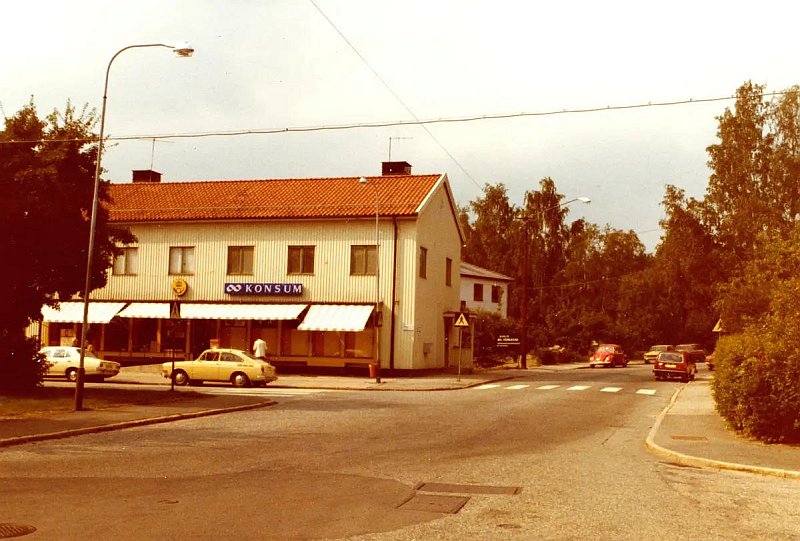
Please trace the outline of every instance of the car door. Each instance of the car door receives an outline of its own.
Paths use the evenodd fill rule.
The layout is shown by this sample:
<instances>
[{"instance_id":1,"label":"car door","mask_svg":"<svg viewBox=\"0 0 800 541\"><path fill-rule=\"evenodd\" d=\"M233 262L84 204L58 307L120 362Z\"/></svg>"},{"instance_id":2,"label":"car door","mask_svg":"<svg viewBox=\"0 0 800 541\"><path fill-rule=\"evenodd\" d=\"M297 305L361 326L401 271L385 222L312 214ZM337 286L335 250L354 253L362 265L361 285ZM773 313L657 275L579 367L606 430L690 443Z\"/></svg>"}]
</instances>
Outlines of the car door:
<instances>
[{"instance_id":1,"label":"car door","mask_svg":"<svg viewBox=\"0 0 800 541\"><path fill-rule=\"evenodd\" d=\"M69 365L70 357L69 352L64 348L57 348L52 350L48 360L51 364L49 370L49 374L59 376L64 376Z\"/></svg>"},{"instance_id":2,"label":"car door","mask_svg":"<svg viewBox=\"0 0 800 541\"><path fill-rule=\"evenodd\" d=\"M218 379L221 381L228 381L230 378L232 373L238 369L241 362L241 359L235 354L228 352L222 352L220 356Z\"/></svg>"},{"instance_id":3,"label":"car door","mask_svg":"<svg viewBox=\"0 0 800 541\"><path fill-rule=\"evenodd\" d=\"M189 375L190 379L204 381L214 381L218 379L220 353L216 351L205 351L192 365L192 369Z\"/></svg>"}]
</instances>

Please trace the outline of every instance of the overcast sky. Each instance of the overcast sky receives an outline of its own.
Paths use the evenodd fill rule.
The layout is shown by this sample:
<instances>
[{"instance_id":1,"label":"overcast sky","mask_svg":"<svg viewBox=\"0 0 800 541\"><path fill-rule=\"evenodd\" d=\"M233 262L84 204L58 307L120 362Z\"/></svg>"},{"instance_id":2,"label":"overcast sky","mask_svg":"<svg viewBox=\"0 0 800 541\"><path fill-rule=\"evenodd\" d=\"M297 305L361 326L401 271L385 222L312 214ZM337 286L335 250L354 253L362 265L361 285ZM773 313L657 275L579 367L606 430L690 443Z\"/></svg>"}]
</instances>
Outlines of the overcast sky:
<instances>
[{"instance_id":1,"label":"overcast sky","mask_svg":"<svg viewBox=\"0 0 800 541\"><path fill-rule=\"evenodd\" d=\"M197 52L185 60L162 48L126 50L112 63L105 134L112 136L145 136L142 140L116 142L104 155L105 179L129 183L132 169L155 168L168 181L379 175L381 162L390 158L411 162L414 173L447 173L459 205L481 196L483 184L505 183L512 203L521 206L524 191L537 189L540 178L550 176L565 198L591 197L592 205L572 204L570 217L637 232L650 251L658 244L664 186L673 183L697 198L703 196L708 178L706 146L716 142L717 116L734 101L433 124L331 130L152 140L153 136L334 126L561 111L731 96L747 79L778 92L800 82L799 3L792 1L598 1L275 0L4 1L0 39L0 100L6 116L14 115L33 96L41 117L70 101L100 109L106 66L115 52L127 45L187 40Z\"/></svg>"}]
</instances>

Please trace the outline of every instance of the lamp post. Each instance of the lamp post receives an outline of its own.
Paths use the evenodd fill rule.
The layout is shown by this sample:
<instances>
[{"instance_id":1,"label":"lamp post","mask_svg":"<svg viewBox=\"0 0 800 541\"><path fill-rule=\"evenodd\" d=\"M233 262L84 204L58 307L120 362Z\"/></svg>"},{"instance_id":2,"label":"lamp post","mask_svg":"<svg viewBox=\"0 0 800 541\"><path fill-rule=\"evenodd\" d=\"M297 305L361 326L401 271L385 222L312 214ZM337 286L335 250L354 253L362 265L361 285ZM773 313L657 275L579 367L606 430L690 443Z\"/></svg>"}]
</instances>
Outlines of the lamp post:
<instances>
[{"instance_id":1,"label":"lamp post","mask_svg":"<svg viewBox=\"0 0 800 541\"><path fill-rule=\"evenodd\" d=\"M529 223L529 216L522 216L524 237L523 242L523 273L522 302L520 318L521 333L520 334L520 368L527 369L527 353L528 349L527 338L527 314L528 292L528 283L529 247L529 233L528 229ZM574 202L579 201L585 204L591 203L591 199L587 197L578 197L545 209L540 212L564 207Z\"/></svg>"},{"instance_id":2,"label":"lamp post","mask_svg":"<svg viewBox=\"0 0 800 541\"><path fill-rule=\"evenodd\" d=\"M109 76L112 63L124 51L136 48L163 47L171 49L180 57L190 57L195 50L186 43L177 44L152 43L130 45L118 50L111 58L106 69L100 121L100 130L98 140L98 147L94 177L94 185L87 257L87 262L83 300L83 310L78 377L76 382L75 401L74 407L75 411L83 410L83 393L85 377L85 370L84 366L87 343L88 313L89 309L90 287L96 229L97 213L99 198L99 187L101 168L101 161L103 149Z\"/></svg>"},{"instance_id":3,"label":"lamp post","mask_svg":"<svg viewBox=\"0 0 800 541\"><path fill-rule=\"evenodd\" d=\"M380 350L379 329L380 291L380 253L379 230L379 214L380 210L379 203L379 192L377 179L373 179L372 183L374 187L375 197L375 300L373 324L374 334L375 362L376 366L374 375L377 383L380 383ZM369 184L370 180L365 177L360 177L359 183L363 185Z\"/></svg>"}]
</instances>

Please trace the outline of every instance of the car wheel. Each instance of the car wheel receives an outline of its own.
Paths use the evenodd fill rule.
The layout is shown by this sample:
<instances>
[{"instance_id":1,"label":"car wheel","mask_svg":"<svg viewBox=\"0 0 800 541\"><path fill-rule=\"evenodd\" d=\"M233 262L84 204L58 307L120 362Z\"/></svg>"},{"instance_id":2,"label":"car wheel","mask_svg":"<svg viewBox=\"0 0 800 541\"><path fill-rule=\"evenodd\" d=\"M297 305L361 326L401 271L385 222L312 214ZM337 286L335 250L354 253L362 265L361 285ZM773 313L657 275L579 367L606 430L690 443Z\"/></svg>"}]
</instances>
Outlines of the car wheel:
<instances>
[{"instance_id":1,"label":"car wheel","mask_svg":"<svg viewBox=\"0 0 800 541\"><path fill-rule=\"evenodd\" d=\"M231 378L231 382L234 387L242 388L243 387L250 387L250 381L248 377L244 374L239 372L232 375Z\"/></svg>"},{"instance_id":2,"label":"car wheel","mask_svg":"<svg viewBox=\"0 0 800 541\"><path fill-rule=\"evenodd\" d=\"M172 378L175 385L179 386L183 386L189 384L190 380L187 373L182 370L176 370Z\"/></svg>"},{"instance_id":3,"label":"car wheel","mask_svg":"<svg viewBox=\"0 0 800 541\"><path fill-rule=\"evenodd\" d=\"M689 377L688 373L687 375L685 375L681 376L681 381L685 383L688 383L690 378Z\"/></svg>"},{"instance_id":4,"label":"car wheel","mask_svg":"<svg viewBox=\"0 0 800 541\"><path fill-rule=\"evenodd\" d=\"M73 382L77 381L78 377L78 370L74 368L69 368L66 372L66 377L68 381Z\"/></svg>"}]
</instances>

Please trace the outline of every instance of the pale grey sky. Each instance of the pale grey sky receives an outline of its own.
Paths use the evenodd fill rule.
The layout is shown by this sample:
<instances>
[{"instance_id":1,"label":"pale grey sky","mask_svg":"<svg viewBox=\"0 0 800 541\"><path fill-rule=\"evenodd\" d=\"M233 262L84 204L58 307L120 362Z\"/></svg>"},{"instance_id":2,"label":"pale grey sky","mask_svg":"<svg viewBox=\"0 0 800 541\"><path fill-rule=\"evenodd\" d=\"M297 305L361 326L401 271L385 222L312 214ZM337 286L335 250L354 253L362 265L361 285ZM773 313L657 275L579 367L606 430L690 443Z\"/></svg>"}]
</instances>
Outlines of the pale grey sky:
<instances>
[{"instance_id":1,"label":"pale grey sky","mask_svg":"<svg viewBox=\"0 0 800 541\"><path fill-rule=\"evenodd\" d=\"M371 70L309 0L180 0L3 2L0 12L5 23L0 38L0 101L7 116L16 112L33 96L41 116L71 101L100 108L106 65L116 51L131 44L184 40L196 47L195 57L181 60L165 49L137 49L123 52L112 65L105 133L117 136L260 130L402 121L430 119L555 111L730 96L747 79L778 92L800 82L797 29L800 7L796 2L688 1L556 1L314 0L369 65ZM513 204L521 205L524 191L538 188L539 179L550 175L566 198L588 196L593 204L573 206L570 217L637 232L649 250L656 246L664 185L676 184L693 196L703 196L708 176L706 147L716 141L716 117L733 101L428 125L428 130L414 126L158 140L125 141L108 148L102 162L113 182L130 182L130 170L152 168L164 173L164 181L378 175L392 139L392 159L410 161L416 173L447 172L460 205L478 197L484 183L505 183Z\"/></svg>"}]
</instances>

